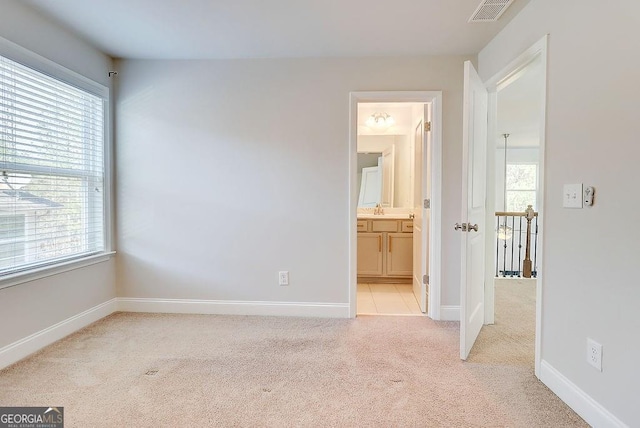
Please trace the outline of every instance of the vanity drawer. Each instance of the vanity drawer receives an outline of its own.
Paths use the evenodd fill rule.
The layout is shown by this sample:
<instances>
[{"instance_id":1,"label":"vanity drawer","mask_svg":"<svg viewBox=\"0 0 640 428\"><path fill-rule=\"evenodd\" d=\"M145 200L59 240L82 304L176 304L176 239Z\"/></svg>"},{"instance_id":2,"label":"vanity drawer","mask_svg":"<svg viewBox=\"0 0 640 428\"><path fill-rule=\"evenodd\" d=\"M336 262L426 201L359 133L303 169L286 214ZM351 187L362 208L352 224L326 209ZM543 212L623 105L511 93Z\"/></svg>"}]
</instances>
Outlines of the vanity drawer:
<instances>
[{"instance_id":1,"label":"vanity drawer","mask_svg":"<svg viewBox=\"0 0 640 428\"><path fill-rule=\"evenodd\" d=\"M372 232L398 232L398 220L372 220Z\"/></svg>"},{"instance_id":2,"label":"vanity drawer","mask_svg":"<svg viewBox=\"0 0 640 428\"><path fill-rule=\"evenodd\" d=\"M366 220L357 220L357 232L367 232L368 230L368 221Z\"/></svg>"},{"instance_id":3,"label":"vanity drawer","mask_svg":"<svg viewBox=\"0 0 640 428\"><path fill-rule=\"evenodd\" d=\"M413 232L413 221L402 221L401 224L401 232L406 232L410 233Z\"/></svg>"}]
</instances>

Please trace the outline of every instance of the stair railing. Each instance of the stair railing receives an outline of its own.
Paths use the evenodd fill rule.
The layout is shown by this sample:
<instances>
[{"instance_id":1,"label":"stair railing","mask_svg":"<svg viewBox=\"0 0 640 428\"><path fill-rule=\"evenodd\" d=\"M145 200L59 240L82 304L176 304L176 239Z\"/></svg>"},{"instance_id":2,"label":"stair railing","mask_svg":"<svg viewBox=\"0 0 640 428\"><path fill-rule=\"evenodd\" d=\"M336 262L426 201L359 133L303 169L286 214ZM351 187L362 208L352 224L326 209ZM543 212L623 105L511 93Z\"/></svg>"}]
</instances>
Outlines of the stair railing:
<instances>
[{"instance_id":1,"label":"stair railing","mask_svg":"<svg viewBox=\"0 0 640 428\"><path fill-rule=\"evenodd\" d=\"M538 214L530 204L524 212L495 212L497 237L496 242L496 277L521 277L528 278L537 277L537 258ZM526 232L523 228L523 221L526 221ZM516 226L516 217L519 221ZM524 246L522 244L524 234Z\"/></svg>"}]
</instances>

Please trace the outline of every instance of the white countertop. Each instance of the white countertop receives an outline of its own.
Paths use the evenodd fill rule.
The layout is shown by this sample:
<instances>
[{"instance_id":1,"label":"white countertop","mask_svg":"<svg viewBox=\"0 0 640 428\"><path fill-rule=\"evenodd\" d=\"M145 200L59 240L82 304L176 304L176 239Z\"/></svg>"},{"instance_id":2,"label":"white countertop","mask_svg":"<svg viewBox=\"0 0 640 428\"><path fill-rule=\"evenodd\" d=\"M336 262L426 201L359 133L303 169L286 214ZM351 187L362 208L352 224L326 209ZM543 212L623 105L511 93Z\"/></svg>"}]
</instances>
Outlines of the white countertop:
<instances>
[{"instance_id":1,"label":"white countertop","mask_svg":"<svg viewBox=\"0 0 640 428\"><path fill-rule=\"evenodd\" d=\"M356 218L364 220L370 219L389 220L410 220L410 214L383 214L379 215L371 214L358 214Z\"/></svg>"}]
</instances>

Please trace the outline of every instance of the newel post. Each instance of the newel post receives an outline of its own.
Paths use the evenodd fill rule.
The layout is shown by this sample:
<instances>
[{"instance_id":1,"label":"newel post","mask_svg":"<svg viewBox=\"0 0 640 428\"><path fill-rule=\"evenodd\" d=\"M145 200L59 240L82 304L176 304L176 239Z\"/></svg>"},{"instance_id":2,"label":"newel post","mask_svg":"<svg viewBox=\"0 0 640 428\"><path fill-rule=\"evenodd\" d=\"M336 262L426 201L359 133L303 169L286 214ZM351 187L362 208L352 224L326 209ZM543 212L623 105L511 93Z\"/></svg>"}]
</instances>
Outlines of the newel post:
<instances>
[{"instance_id":1,"label":"newel post","mask_svg":"<svg viewBox=\"0 0 640 428\"><path fill-rule=\"evenodd\" d=\"M531 220L535 217L535 213L531 205L529 205L525 211L527 223L526 241L526 245L525 258L523 264L523 276L526 278L532 278L532 262L530 258L531 238Z\"/></svg>"}]
</instances>

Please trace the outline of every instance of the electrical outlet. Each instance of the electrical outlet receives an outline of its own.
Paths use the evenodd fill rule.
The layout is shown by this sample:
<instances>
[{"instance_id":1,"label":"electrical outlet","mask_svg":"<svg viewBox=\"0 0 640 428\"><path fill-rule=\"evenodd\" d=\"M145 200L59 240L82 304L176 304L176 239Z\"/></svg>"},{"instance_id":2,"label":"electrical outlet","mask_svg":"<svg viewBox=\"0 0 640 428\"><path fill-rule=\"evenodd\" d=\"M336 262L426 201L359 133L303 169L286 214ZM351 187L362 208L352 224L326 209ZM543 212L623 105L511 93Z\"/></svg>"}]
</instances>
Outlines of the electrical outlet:
<instances>
[{"instance_id":1,"label":"electrical outlet","mask_svg":"<svg viewBox=\"0 0 640 428\"><path fill-rule=\"evenodd\" d=\"M280 271L279 274L279 285L284 286L288 286L289 284L289 272L287 271Z\"/></svg>"},{"instance_id":2,"label":"electrical outlet","mask_svg":"<svg viewBox=\"0 0 640 428\"><path fill-rule=\"evenodd\" d=\"M598 370L602 372L602 345L587 337L587 362Z\"/></svg>"}]
</instances>

